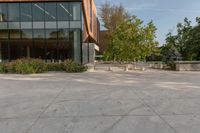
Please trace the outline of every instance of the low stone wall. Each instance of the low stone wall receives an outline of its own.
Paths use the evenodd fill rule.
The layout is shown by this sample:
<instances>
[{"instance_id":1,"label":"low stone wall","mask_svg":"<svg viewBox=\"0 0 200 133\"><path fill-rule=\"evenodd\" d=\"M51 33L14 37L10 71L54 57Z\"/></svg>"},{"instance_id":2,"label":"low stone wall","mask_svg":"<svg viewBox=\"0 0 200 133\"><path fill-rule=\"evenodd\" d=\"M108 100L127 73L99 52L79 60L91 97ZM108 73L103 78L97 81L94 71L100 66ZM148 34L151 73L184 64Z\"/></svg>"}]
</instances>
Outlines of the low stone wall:
<instances>
[{"instance_id":1,"label":"low stone wall","mask_svg":"<svg viewBox=\"0 0 200 133\"><path fill-rule=\"evenodd\" d=\"M170 68L166 65L168 64L161 64L163 63L159 64L154 64L156 63L152 64L149 64L149 67L155 69L168 69Z\"/></svg>"},{"instance_id":2,"label":"low stone wall","mask_svg":"<svg viewBox=\"0 0 200 133\"><path fill-rule=\"evenodd\" d=\"M200 61L179 61L175 62L175 67L177 71L200 71Z\"/></svg>"}]
</instances>

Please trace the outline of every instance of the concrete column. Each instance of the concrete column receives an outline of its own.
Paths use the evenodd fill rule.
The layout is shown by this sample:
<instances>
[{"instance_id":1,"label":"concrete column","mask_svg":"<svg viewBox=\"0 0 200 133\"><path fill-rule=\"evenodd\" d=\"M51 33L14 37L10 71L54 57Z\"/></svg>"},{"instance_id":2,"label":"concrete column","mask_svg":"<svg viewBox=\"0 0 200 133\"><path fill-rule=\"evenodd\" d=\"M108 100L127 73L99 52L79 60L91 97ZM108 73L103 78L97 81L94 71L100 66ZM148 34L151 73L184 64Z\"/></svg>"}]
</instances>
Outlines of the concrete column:
<instances>
[{"instance_id":1,"label":"concrete column","mask_svg":"<svg viewBox=\"0 0 200 133\"><path fill-rule=\"evenodd\" d=\"M89 63L94 63L95 59L95 44L93 43L89 43Z\"/></svg>"},{"instance_id":2,"label":"concrete column","mask_svg":"<svg viewBox=\"0 0 200 133\"><path fill-rule=\"evenodd\" d=\"M81 40L80 35L80 31L74 31L74 45L73 43L74 47L74 61L77 63L81 63L81 49L80 38Z\"/></svg>"}]
</instances>

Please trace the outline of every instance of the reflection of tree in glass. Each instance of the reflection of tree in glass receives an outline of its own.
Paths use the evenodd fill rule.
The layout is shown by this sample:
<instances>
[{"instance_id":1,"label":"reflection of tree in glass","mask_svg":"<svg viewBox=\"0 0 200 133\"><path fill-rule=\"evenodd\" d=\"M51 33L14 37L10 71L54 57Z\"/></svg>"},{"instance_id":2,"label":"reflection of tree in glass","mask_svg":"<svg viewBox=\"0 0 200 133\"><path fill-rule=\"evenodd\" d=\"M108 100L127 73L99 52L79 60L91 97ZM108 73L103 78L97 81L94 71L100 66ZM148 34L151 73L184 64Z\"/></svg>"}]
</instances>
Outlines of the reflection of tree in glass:
<instances>
[{"instance_id":1,"label":"reflection of tree in glass","mask_svg":"<svg viewBox=\"0 0 200 133\"><path fill-rule=\"evenodd\" d=\"M50 34L49 40L50 39L57 39L57 35L58 31L52 31Z\"/></svg>"},{"instance_id":2,"label":"reflection of tree in glass","mask_svg":"<svg viewBox=\"0 0 200 133\"><path fill-rule=\"evenodd\" d=\"M6 20L6 15L0 12L0 22L5 22Z\"/></svg>"}]
</instances>

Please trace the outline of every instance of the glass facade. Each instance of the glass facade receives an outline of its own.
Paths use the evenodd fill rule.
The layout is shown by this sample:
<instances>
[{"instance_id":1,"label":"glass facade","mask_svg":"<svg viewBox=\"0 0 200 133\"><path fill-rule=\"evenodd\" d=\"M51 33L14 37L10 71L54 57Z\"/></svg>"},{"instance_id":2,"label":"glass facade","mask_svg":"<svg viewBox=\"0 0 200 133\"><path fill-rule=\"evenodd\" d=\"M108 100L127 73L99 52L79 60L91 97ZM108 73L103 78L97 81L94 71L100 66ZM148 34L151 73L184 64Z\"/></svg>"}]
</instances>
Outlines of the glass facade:
<instances>
[{"instance_id":1,"label":"glass facade","mask_svg":"<svg viewBox=\"0 0 200 133\"><path fill-rule=\"evenodd\" d=\"M82 20L81 11L81 2L31 2L26 3L0 3L0 35L1 57L2 61L8 61L24 57L39 58L46 60L48 62L53 62L62 61L66 59L72 59L81 64L81 45L82 41L81 39L82 33L82 29L81 18Z\"/></svg>"}]
</instances>

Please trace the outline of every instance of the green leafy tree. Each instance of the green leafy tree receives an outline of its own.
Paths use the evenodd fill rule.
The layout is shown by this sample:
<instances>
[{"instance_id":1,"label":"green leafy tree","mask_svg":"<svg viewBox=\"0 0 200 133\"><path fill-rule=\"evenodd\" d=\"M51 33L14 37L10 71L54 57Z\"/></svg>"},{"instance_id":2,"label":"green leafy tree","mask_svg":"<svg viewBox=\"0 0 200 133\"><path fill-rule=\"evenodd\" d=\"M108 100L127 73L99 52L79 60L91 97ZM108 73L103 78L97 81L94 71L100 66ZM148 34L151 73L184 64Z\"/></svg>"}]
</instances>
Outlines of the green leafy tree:
<instances>
[{"instance_id":1,"label":"green leafy tree","mask_svg":"<svg viewBox=\"0 0 200 133\"><path fill-rule=\"evenodd\" d=\"M163 48L163 51L165 51L163 55L166 57L170 56L169 55L165 53L172 53L172 51L174 51L174 55L178 55L176 54L179 53L183 60L200 60L200 18L197 17L196 19L197 25L195 26L191 26L191 21L190 21L186 18L185 18L183 23L178 23L177 26L177 33L176 35L172 35L171 33L168 34L166 38L166 44ZM167 51L169 52L166 52Z\"/></svg>"},{"instance_id":2,"label":"green leafy tree","mask_svg":"<svg viewBox=\"0 0 200 133\"><path fill-rule=\"evenodd\" d=\"M101 6L100 11L100 15L102 19L103 23L103 25L108 31L108 33L109 37L113 37L112 36L117 27L125 20L131 16L129 14L122 5L110 5L107 1Z\"/></svg>"},{"instance_id":3,"label":"green leafy tree","mask_svg":"<svg viewBox=\"0 0 200 133\"><path fill-rule=\"evenodd\" d=\"M192 28L190 32L190 34L188 38L188 41L186 43L186 49L188 50L186 56L187 59L190 60L200 60L200 18L198 18L196 19L197 25Z\"/></svg>"},{"instance_id":4,"label":"green leafy tree","mask_svg":"<svg viewBox=\"0 0 200 133\"><path fill-rule=\"evenodd\" d=\"M111 40L105 55L106 55L107 59L111 60L120 61L134 61L143 60L147 57L154 53L158 53L158 48L157 50L158 42L155 41L155 34L156 28L153 23L153 22L148 23L146 26L143 26L143 22L135 16L133 16L128 19L119 25L114 32L112 40Z\"/></svg>"},{"instance_id":5,"label":"green leafy tree","mask_svg":"<svg viewBox=\"0 0 200 133\"><path fill-rule=\"evenodd\" d=\"M172 35L171 31L170 33L167 34L166 43L162 48L161 53L163 56L163 61L167 61L165 62L177 60L181 59L181 55L177 48L176 43L176 41L177 37Z\"/></svg>"},{"instance_id":6,"label":"green leafy tree","mask_svg":"<svg viewBox=\"0 0 200 133\"><path fill-rule=\"evenodd\" d=\"M192 28L191 23L192 22L187 19L189 18L185 18L183 23L178 23L177 25L177 29L178 35L177 33L176 38L175 45L181 55L184 59L187 59L187 56L188 50L186 46L187 43L189 39Z\"/></svg>"},{"instance_id":7,"label":"green leafy tree","mask_svg":"<svg viewBox=\"0 0 200 133\"><path fill-rule=\"evenodd\" d=\"M103 22L103 26L105 27L106 31L106 35L104 39L105 46L104 46L106 50L109 46L110 47L109 45L111 42L114 36L114 32L116 31L117 27L127 19L131 16L129 14L122 5L110 5L109 2L106 1L101 7L100 10L101 21ZM107 59L108 57L106 56L105 58Z\"/></svg>"}]
</instances>

